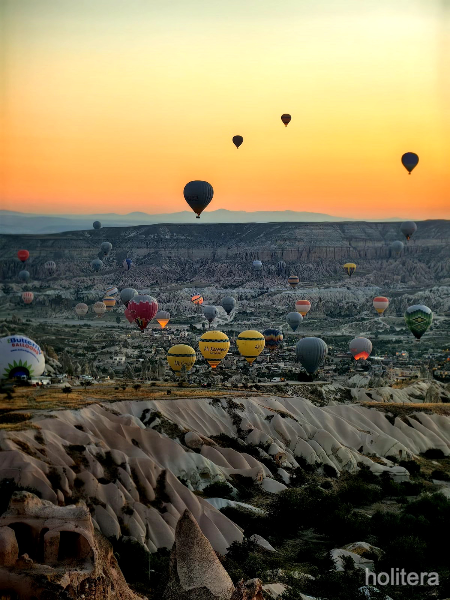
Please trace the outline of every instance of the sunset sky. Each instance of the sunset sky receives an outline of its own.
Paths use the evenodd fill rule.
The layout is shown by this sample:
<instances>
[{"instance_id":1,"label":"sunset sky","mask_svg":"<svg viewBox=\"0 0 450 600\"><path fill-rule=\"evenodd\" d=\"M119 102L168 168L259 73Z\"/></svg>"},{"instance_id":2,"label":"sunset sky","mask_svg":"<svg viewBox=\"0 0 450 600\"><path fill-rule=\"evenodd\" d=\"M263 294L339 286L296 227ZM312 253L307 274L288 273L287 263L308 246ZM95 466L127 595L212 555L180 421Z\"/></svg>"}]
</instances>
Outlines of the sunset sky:
<instances>
[{"instance_id":1,"label":"sunset sky","mask_svg":"<svg viewBox=\"0 0 450 600\"><path fill-rule=\"evenodd\" d=\"M355 218L450 218L450 1L444 0L171 0L2 0L0 4L0 209L39 213L174 212L187 209L183 197L184 184L193 179L209 180L216 192L209 209L311 211ZM417 152L421 161L410 177L400 163L401 155L407 151ZM238 133L245 139L238 151L230 139ZM286 129L280 119L281 113L290 113L293 119Z\"/></svg>"}]
</instances>

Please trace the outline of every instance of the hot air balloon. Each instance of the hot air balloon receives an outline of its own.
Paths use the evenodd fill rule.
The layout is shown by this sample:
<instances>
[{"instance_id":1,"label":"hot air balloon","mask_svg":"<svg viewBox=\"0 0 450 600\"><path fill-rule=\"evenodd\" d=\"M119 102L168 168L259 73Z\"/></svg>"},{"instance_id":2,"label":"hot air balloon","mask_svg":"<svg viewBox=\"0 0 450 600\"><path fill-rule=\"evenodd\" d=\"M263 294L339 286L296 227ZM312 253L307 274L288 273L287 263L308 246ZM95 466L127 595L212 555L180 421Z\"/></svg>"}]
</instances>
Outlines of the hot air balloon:
<instances>
[{"instance_id":1,"label":"hot air balloon","mask_svg":"<svg viewBox=\"0 0 450 600\"><path fill-rule=\"evenodd\" d=\"M356 264L354 263L346 263L343 267L347 274L348 274L350 278L352 275L356 270Z\"/></svg>"},{"instance_id":2,"label":"hot air balloon","mask_svg":"<svg viewBox=\"0 0 450 600\"><path fill-rule=\"evenodd\" d=\"M262 270L263 266L262 262L259 260L254 260L252 264L253 270L258 272Z\"/></svg>"},{"instance_id":3,"label":"hot air balloon","mask_svg":"<svg viewBox=\"0 0 450 600\"><path fill-rule=\"evenodd\" d=\"M115 306L116 302L115 298L110 296L107 296L103 298L103 303L105 304L107 312L108 311L112 311Z\"/></svg>"},{"instance_id":4,"label":"hot air balloon","mask_svg":"<svg viewBox=\"0 0 450 600\"><path fill-rule=\"evenodd\" d=\"M44 267L49 275L51 276L55 274L56 270L56 263L53 261L47 261L44 265Z\"/></svg>"},{"instance_id":5,"label":"hot air balloon","mask_svg":"<svg viewBox=\"0 0 450 600\"><path fill-rule=\"evenodd\" d=\"M101 301L94 303L93 309L97 317L101 317L106 311L106 306L104 302L99 302Z\"/></svg>"},{"instance_id":6,"label":"hot air balloon","mask_svg":"<svg viewBox=\"0 0 450 600\"><path fill-rule=\"evenodd\" d=\"M315 373L326 356L328 352L328 348L326 344L322 339L315 337L304 337L296 343L296 355L298 360L309 374Z\"/></svg>"},{"instance_id":7,"label":"hot air balloon","mask_svg":"<svg viewBox=\"0 0 450 600\"><path fill-rule=\"evenodd\" d=\"M389 304L389 299L385 297L378 296L373 299L373 305L375 309L380 315L384 313L384 311L388 308Z\"/></svg>"},{"instance_id":8,"label":"hot air balloon","mask_svg":"<svg viewBox=\"0 0 450 600\"><path fill-rule=\"evenodd\" d=\"M287 126L291 120L291 115L289 114L283 114L281 117L281 119L286 128Z\"/></svg>"},{"instance_id":9,"label":"hot air balloon","mask_svg":"<svg viewBox=\"0 0 450 600\"><path fill-rule=\"evenodd\" d=\"M233 137L232 140L236 147L237 149L243 142L243 137L239 135L237 135Z\"/></svg>"},{"instance_id":10,"label":"hot air balloon","mask_svg":"<svg viewBox=\"0 0 450 600\"><path fill-rule=\"evenodd\" d=\"M288 277L288 282L291 287L294 288L299 284L299 280L298 276L292 275Z\"/></svg>"},{"instance_id":11,"label":"hot air balloon","mask_svg":"<svg viewBox=\"0 0 450 600\"><path fill-rule=\"evenodd\" d=\"M45 360L44 355L40 347L31 339L19 334L17 335L4 337L0 339L0 379L10 379L19 378L23 376L30 378L42 375L45 369Z\"/></svg>"},{"instance_id":12,"label":"hot air balloon","mask_svg":"<svg viewBox=\"0 0 450 600\"><path fill-rule=\"evenodd\" d=\"M212 187L208 182L197 180L188 183L184 189L184 198L193 211L197 214L196 218L200 218L200 215L209 204L213 197L214 191Z\"/></svg>"},{"instance_id":13,"label":"hot air balloon","mask_svg":"<svg viewBox=\"0 0 450 600\"><path fill-rule=\"evenodd\" d=\"M202 296L198 294L196 294L192 296L191 300L195 305L199 305L203 304L203 300L204 301Z\"/></svg>"},{"instance_id":14,"label":"hot air balloon","mask_svg":"<svg viewBox=\"0 0 450 600\"><path fill-rule=\"evenodd\" d=\"M123 269L127 271L131 269L133 265L132 260L131 258L126 258L123 262Z\"/></svg>"},{"instance_id":15,"label":"hot air balloon","mask_svg":"<svg viewBox=\"0 0 450 600\"><path fill-rule=\"evenodd\" d=\"M369 356L372 350L372 344L370 340L364 337L358 337L354 339L349 343L349 349L353 356L355 360L363 359L366 360Z\"/></svg>"},{"instance_id":16,"label":"hot air balloon","mask_svg":"<svg viewBox=\"0 0 450 600\"><path fill-rule=\"evenodd\" d=\"M33 292L28 291L22 293L22 299L25 304L31 304L34 298L34 296Z\"/></svg>"},{"instance_id":17,"label":"hot air balloon","mask_svg":"<svg viewBox=\"0 0 450 600\"><path fill-rule=\"evenodd\" d=\"M147 295L140 295L138 294L131 299L127 308L134 316L134 320L142 332L144 332L150 322L154 317L158 310L158 304L155 298Z\"/></svg>"},{"instance_id":18,"label":"hot air balloon","mask_svg":"<svg viewBox=\"0 0 450 600\"><path fill-rule=\"evenodd\" d=\"M104 256L108 255L110 252L112 248L112 244L109 242L106 241L101 243L100 249Z\"/></svg>"},{"instance_id":19,"label":"hot air balloon","mask_svg":"<svg viewBox=\"0 0 450 600\"><path fill-rule=\"evenodd\" d=\"M127 308L125 308L124 315L128 322L130 323L134 323L134 318L135 320L134 314L132 311Z\"/></svg>"},{"instance_id":20,"label":"hot air balloon","mask_svg":"<svg viewBox=\"0 0 450 600\"><path fill-rule=\"evenodd\" d=\"M91 265L94 271L98 272L103 267L103 263L99 258L95 259L91 262Z\"/></svg>"},{"instance_id":21,"label":"hot air balloon","mask_svg":"<svg viewBox=\"0 0 450 600\"><path fill-rule=\"evenodd\" d=\"M20 271L18 276L21 281L25 282L25 283L29 281L30 277L30 273L26 270L21 270L23 271Z\"/></svg>"},{"instance_id":22,"label":"hot air balloon","mask_svg":"<svg viewBox=\"0 0 450 600\"><path fill-rule=\"evenodd\" d=\"M407 221L403 223L402 223L400 228L402 233L403 233L407 240L408 241L409 241L411 237L415 232L417 229L417 225L412 221Z\"/></svg>"},{"instance_id":23,"label":"hot air balloon","mask_svg":"<svg viewBox=\"0 0 450 600\"><path fill-rule=\"evenodd\" d=\"M104 291L104 296L107 297L113 297L118 295L119 293L119 291L117 287L113 286Z\"/></svg>"},{"instance_id":24,"label":"hot air balloon","mask_svg":"<svg viewBox=\"0 0 450 600\"><path fill-rule=\"evenodd\" d=\"M277 273L279 276L285 273L286 267L287 266L285 262L283 261L279 261L276 266Z\"/></svg>"},{"instance_id":25,"label":"hot air balloon","mask_svg":"<svg viewBox=\"0 0 450 600\"><path fill-rule=\"evenodd\" d=\"M158 311L156 314L155 318L157 322L158 322L163 330L168 323L170 319L170 313L167 311Z\"/></svg>"},{"instance_id":26,"label":"hot air balloon","mask_svg":"<svg viewBox=\"0 0 450 600\"><path fill-rule=\"evenodd\" d=\"M235 307L236 303L234 297L228 296L222 299L222 306L228 315L232 312Z\"/></svg>"},{"instance_id":27,"label":"hot air balloon","mask_svg":"<svg viewBox=\"0 0 450 600\"><path fill-rule=\"evenodd\" d=\"M230 347L230 343L228 337L223 332L217 331L208 331L202 335L199 341L199 347L200 351L209 364L213 369L217 367L228 352Z\"/></svg>"},{"instance_id":28,"label":"hot air balloon","mask_svg":"<svg viewBox=\"0 0 450 600\"><path fill-rule=\"evenodd\" d=\"M283 340L283 335L281 331L277 329L266 329L263 334L265 341L265 345L269 350L270 354L277 350Z\"/></svg>"},{"instance_id":29,"label":"hot air balloon","mask_svg":"<svg viewBox=\"0 0 450 600\"><path fill-rule=\"evenodd\" d=\"M302 317L305 317L308 312L309 312L311 308L311 302L305 299L301 299L301 300L296 301L295 306L297 312L301 314Z\"/></svg>"},{"instance_id":30,"label":"hot air balloon","mask_svg":"<svg viewBox=\"0 0 450 600\"><path fill-rule=\"evenodd\" d=\"M412 170L416 167L419 161L419 158L417 154L410 152L408 152L402 155L401 161L404 167L405 167L409 174L411 174Z\"/></svg>"},{"instance_id":31,"label":"hot air balloon","mask_svg":"<svg viewBox=\"0 0 450 600\"><path fill-rule=\"evenodd\" d=\"M407 308L404 315L407 326L416 338L420 339L430 326L433 318L433 313L426 305L414 305Z\"/></svg>"},{"instance_id":32,"label":"hot air balloon","mask_svg":"<svg viewBox=\"0 0 450 600\"><path fill-rule=\"evenodd\" d=\"M393 254L397 256L399 256L402 251L404 247L404 246L403 242L396 240L398 241L394 241L390 246L390 248Z\"/></svg>"},{"instance_id":33,"label":"hot air balloon","mask_svg":"<svg viewBox=\"0 0 450 600\"><path fill-rule=\"evenodd\" d=\"M20 261L24 263L29 257L29 251L25 250L19 250L17 253L17 255Z\"/></svg>"},{"instance_id":34,"label":"hot air balloon","mask_svg":"<svg viewBox=\"0 0 450 600\"><path fill-rule=\"evenodd\" d=\"M205 305L204 307L203 305L203 314L208 321L210 325L217 316L218 312L216 307L214 306Z\"/></svg>"},{"instance_id":35,"label":"hot air balloon","mask_svg":"<svg viewBox=\"0 0 450 600\"><path fill-rule=\"evenodd\" d=\"M88 312L89 309L87 304L83 303L78 303L75 307L75 311L78 316L85 316Z\"/></svg>"},{"instance_id":36,"label":"hot air balloon","mask_svg":"<svg viewBox=\"0 0 450 600\"><path fill-rule=\"evenodd\" d=\"M99 230L102 226L100 221L94 221L93 223L93 227L95 230Z\"/></svg>"},{"instance_id":37,"label":"hot air balloon","mask_svg":"<svg viewBox=\"0 0 450 600\"><path fill-rule=\"evenodd\" d=\"M171 368L175 373L180 374L184 366L186 371L190 371L194 364L196 360L196 353L194 349L190 346L182 344L178 344L171 347L168 352L167 356L167 360Z\"/></svg>"},{"instance_id":38,"label":"hot air balloon","mask_svg":"<svg viewBox=\"0 0 450 600\"><path fill-rule=\"evenodd\" d=\"M297 331L296 330L300 324L302 322L303 318L301 314L297 312L291 312L287 314L286 320L287 322L293 331Z\"/></svg>"},{"instance_id":39,"label":"hot air balloon","mask_svg":"<svg viewBox=\"0 0 450 600\"><path fill-rule=\"evenodd\" d=\"M129 302L133 297L137 295L137 291L135 289L131 288L124 288L120 293L120 298L123 304L127 307Z\"/></svg>"},{"instance_id":40,"label":"hot air balloon","mask_svg":"<svg viewBox=\"0 0 450 600\"><path fill-rule=\"evenodd\" d=\"M247 330L240 333L236 341L239 353L244 357L249 364L252 364L257 357L261 354L265 346L265 340L263 334L254 330Z\"/></svg>"}]
</instances>

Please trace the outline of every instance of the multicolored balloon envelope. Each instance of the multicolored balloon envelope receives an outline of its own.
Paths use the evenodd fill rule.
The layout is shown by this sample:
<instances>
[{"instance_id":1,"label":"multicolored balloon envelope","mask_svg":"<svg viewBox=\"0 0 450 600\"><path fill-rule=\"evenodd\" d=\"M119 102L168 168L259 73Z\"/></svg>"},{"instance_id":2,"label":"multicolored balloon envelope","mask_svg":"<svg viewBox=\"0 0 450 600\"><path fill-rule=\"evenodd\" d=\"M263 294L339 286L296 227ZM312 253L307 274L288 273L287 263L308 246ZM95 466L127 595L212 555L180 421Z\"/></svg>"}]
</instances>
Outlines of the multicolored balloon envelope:
<instances>
[{"instance_id":1,"label":"multicolored balloon envelope","mask_svg":"<svg viewBox=\"0 0 450 600\"><path fill-rule=\"evenodd\" d=\"M407 308L404 315L407 326L416 338L420 339L430 326L432 322L433 316L431 309L424 305L414 305Z\"/></svg>"},{"instance_id":2,"label":"multicolored balloon envelope","mask_svg":"<svg viewBox=\"0 0 450 600\"><path fill-rule=\"evenodd\" d=\"M111 311L115 307L116 301L117 300L113 297L111 296L107 296L103 298L103 303L105 304L106 308L107 311Z\"/></svg>"},{"instance_id":3,"label":"multicolored balloon envelope","mask_svg":"<svg viewBox=\"0 0 450 600\"><path fill-rule=\"evenodd\" d=\"M385 297L378 296L373 299L373 305L375 309L379 314L383 314L386 309L388 308L389 304L389 299Z\"/></svg>"},{"instance_id":4,"label":"multicolored balloon envelope","mask_svg":"<svg viewBox=\"0 0 450 600\"><path fill-rule=\"evenodd\" d=\"M201 336L199 343L199 347L200 351L209 364L213 369L217 367L228 352L230 347L230 343L227 335L219 331L208 331Z\"/></svg>"},{"instance_id":5,"label":"multicolored balloon envelope","mask_svg":"<svg viewBox=\"0 0 450 600\"><path fill-rule=\"evenodd\" d=\"M296 330L302 321L303 320L303 316L298 312L291 312L287 314L286 320L287 322L293 331L297 331Z\"/></svg>"},{"instance_id":6,"label":"multicolored balloon envelope","mask_svg":"<svg viewBox=\"0 0 450 600\"><path fill-rule=\"evenodd\" d=\"M408 152L404 154L403 153L401 160L402 163L404 167L405 167L409 174L411 174L412 170L416 167L419 161L419 158L417 154L412 152Z\"/></svg>"},{"instance_id":7,"label":"multicolored balloon envelope","mask_svg":"<svg viewBox=\"0 0 450 600\"><path fill-rule=\"evenodd\" d=\"M302 315L302 317L305 317L308 312L309 312L311 308L311 302L305 299L301 299L297 301L296 301L295 305L296 311Z\"/></svg>"},{"instance_id":8,"label":"multicolored balloon envelope","mask_svg":"<svg viewBox=\"0 0 450 600\"><path fill-rule=\"evenodd\" d=\"M296 355L298 360L309 374L315 373L326 356L328 352L327 344L320 338L314 337L304 337L296 343Z\"/></svg>"},{"instance_id":9,"label":"multicolored balloon envelope","mask_svg":"<svg viewBox=\"0 0 450 600\"><path fill-rule=\"evenodd\" d=\"M247 330L240 333L236 341L239 353L251 365L257 357L261 354L265 346L265 339L263 334L254 330Z\"/></svg>"},{"instance_id":10,"label":"multicolored balloon envelope","mask_svg":"<svg viewBox=\"0 0 450 600\"><path fill-rule=\"evenodd\" d=\"M117 287L113 286L104 291L104 296L107 297L113 297L118 295L119 293L119 291Z\"/></svg>"},{"instance_id":11,"label":"multicolored balloon envelope","mask_svg":"<svg viewBox=\"0 0 450 600\"><path fill-rule=\"evenodd\" d=\"M44 355L40 347L32 340L22 335L17 335L0 338L0 379L13 379L17 377L34 377L39 376L45 371L45 360Z\"/></svg>"},{"instance_id":12,"label":"multicolored balloon envelope","mask_svg":"<svg viewBox=\"0 0 450 600\"><path fill-rule=\"evenodd\" d=\"M168 323L170 319L170 313L167 311L158 311L156 314L155 318L157 322L158 322L162 329L165 328Z\"/></svg>"},{"instance_id":13,"label":"multicolored balloon envelope","mask_svg":"<svg viewBox=\"0 0 450 600\"><path fill-rule=\"evenodd\" d=\"M28 291L22 293L22 299L25 304L31 304L34 298L34 296L33 292Z\"/></svg>"},{"instance_id":14,"label":"multicolored balloon envelope","mask_svg":"<svg viewBox=\"0 0 450 600\"><path fill-rule=\"evenodd\" d=\"M288 282L291 287L294 288L299 284L299 280L298 276L292 275L288 277Z\"/></svg>"},{"instance_id":15,"label":"multicolored balloon envelope","mask_svg":"<svg viewBox=\"0 0 450 600\"><path fill-rule=\"evenodd\" d=\"M80 303L75 306L75 311L78 316L85 316L88 312L89 309L87 304L83 303Z\"/></svg>"},{"instance_id":16,"label":"multicolored balloon envelope","mask_svg":"<svg viewBox=\"0 0 450 600\"><path fill-rule=\"evenodd\" d=\"M203 304L204 299L203 298L201 295L197 294L196 294L192 296L191 300L195 305L199 305Z\"/></svg>"},{"instance_id":17,"label":"multicolored balloon envelope","mask_svg":"<svg viewBox=\"0 0 450 600\"><path fill-rule=\"evenodd\" d=\"M363 359L365 360L368 358L372 350L372 344L370 340L364 337L358 337L354 339L349 343L349 349L356 361L357 360Z\"/></svg>"},{"instance_id":18,"label":"multicolored balloon envelope","mask_svg":"<svg viewBox=\"0 0 450 600\"><path fill-rule=\"evenodd\" d=\"M182 344L178 344L171 347L168 352L167 356L167 360L172 370L179 375L182 371L184 366L186 371L190 371L195 363L196 359L196 353L194 349L190 346Z\"/></svg>"},{"instance_id":19,"label":"multicolored balloon envelope","mask_svg":"<svg viewBox=\"0 0 450 600\"><path fill-rule=\"evenodd\" d=\"M134 316L134 320L142 332L144 332L150 322L155 316L158 310L158 304L156 299L148 295L136 295L130 301L127 308Z\"/></svg>"},{"instance_id":20,"label":"multicolored balloon envelope","mask_svg":"<svg viewBox=\"0 0 450 600\"><path fill-rule=\"evenodd\" d=\"M356 264L354 263L347 263L343 265L343 267L347 274L351 277L352 275L356 270Z\"/></svg>"},{"instance_id":21,"label":"multicolored balloon envelope","mask_svg":"<svg viewBox=\"0 0 450 600\"><path fill-rule=\"evenodd\" d=\"M277 329L268 329L263 332L265 341L265 345L269 350L270 354L271 353L278 349L283 340L283 335L281 331Z\"/></svg>"},{"instance_id":22,"label":"multicolored balloon envelope","mask_svg":"<svg viewBox=\"0 0 450 600\"><path fill-rule=\"evenodd\" d=\"M197 214L196 218L200 218L200 215L212 200L214 193L213 187L206 181L195 180L188 183L184 189L184 198L193 211Z\"/></svg>"}]
</instances>

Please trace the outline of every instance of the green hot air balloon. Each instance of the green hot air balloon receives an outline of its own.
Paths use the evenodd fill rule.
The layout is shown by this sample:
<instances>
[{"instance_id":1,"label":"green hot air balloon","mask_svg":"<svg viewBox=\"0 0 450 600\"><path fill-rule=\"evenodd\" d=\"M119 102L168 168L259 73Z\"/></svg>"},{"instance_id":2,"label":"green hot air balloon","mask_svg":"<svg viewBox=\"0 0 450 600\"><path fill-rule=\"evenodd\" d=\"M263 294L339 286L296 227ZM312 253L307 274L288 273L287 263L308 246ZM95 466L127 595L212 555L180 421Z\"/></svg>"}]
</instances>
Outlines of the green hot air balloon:
<instances>
[{"instance_id":1,"label":"green hot air balloon","mask_svg":"<svg viewBox=\"0 0 450 600\"><path fill-rule=\"evenodd\" d=\"M414 305L407 308L404 315L406 323L408 327L415 337L419 340L428 329L432 323L433 315L432 311L426 305Z\"/></svg>"}]
</instances>

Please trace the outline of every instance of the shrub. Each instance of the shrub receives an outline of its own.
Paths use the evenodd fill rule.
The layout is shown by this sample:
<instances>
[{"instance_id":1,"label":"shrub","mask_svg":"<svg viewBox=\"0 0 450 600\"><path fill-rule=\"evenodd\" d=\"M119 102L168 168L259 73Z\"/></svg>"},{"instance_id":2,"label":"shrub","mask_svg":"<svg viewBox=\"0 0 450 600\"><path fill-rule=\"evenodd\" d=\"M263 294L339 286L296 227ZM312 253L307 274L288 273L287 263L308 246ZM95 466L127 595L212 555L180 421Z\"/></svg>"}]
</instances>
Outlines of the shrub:
<instances>
[{"instance_id":1,"label":"shrub","mask_svg":"<svg viewBox=\"0 0 450 600\"><path fill-rule=\"evenodd\" d=\"M428 459L438 459L445 458L445 456L442 450L433 448L434 449L429 449L424 452L423 456Z\"/></svg>"},{"instance_id":2,"label":"shrub","mask_svg":"<svg viewBox=\"0 0 450 600\"><path fill-rule=\"evenodd\" d=\"M437 469L432 471L431 475L432 479L434 479L444 481L450 481L450 476L447 472L440 470Z\"/></svg>"},{"instance_id":3,"label":"shrub","mask_svg":"<svg viewBox=\"0 0 450 600\"><path fill-rule=\"evenodd\" d=\"M207 485L203 490L204 494L209 497L230 498L232 497L233 489L228 483L220 481Z\"/></svg>"}]
</instances>

